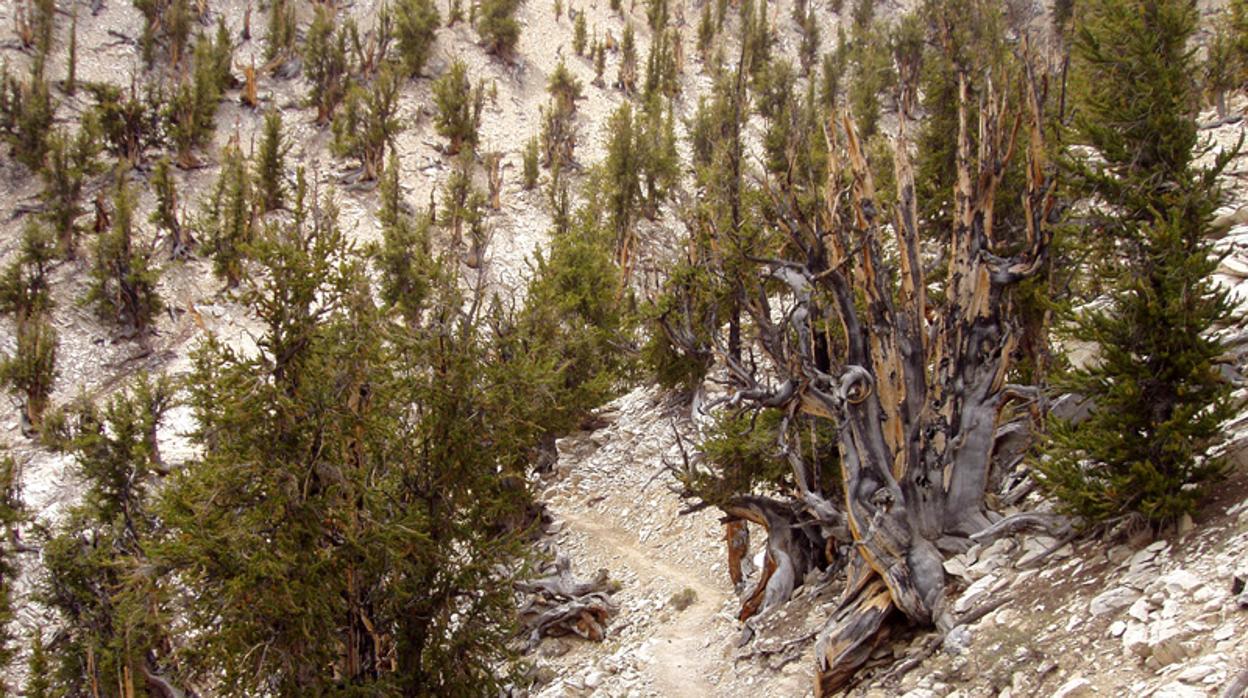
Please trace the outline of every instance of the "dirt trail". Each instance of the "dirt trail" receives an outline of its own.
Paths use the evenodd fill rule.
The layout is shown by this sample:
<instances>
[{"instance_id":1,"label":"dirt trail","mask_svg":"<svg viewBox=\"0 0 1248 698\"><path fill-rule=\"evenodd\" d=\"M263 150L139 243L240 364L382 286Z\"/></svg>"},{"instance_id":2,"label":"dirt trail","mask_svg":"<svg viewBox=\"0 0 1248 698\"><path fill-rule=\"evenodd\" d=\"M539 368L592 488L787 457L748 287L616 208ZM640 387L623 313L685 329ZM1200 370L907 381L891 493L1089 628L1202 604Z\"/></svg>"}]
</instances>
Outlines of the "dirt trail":
<instances>
[{"instance_id":1,"label":"dirt trail","mask_svg":"<svg viewBox=\"0 0 1248 698\"><path fill-rule=\"evenodd\" d=\"M568 510L558 512L570 529L586 535L586 544L615 559L614 568L627 567L640 579L667 583L678 590L693 589L697 599L685 610L665 618L660 615L645 652L654 658L642 673L650 679L651 688L661 696L714 695L717 689L706 679L721 668L715 650L709 648L710 639L715 637L716 614L732 594L726 585L714 585L698 572L674 566L663 559L658 551L646 547L629 532L611 523L604 514L591 510L582 512Z\"/></svg>"}]
</instances>

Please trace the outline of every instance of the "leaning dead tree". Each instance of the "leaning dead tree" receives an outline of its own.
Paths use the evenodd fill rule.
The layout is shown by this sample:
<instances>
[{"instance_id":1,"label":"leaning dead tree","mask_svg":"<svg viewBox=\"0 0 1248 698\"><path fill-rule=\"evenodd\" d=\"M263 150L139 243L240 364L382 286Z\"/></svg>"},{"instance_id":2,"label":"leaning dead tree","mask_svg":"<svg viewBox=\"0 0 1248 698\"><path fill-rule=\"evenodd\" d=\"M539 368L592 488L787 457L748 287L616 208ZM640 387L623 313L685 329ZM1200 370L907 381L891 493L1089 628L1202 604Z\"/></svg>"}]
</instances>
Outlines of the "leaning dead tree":
<instances>
[{"instance_id":1,"label":"leaning dead tree","mask_svg":"<svg viewBox=\"0 0 1248 698\"><path fill-rule=\"evenodd\" d=\"M1012 98L988 79L973 110L967 69L961 69L952 233L925 240L917 205L909 139L916 67L900 65L899 118L894 157L897 202L890 216L883 212L853 120L843 114L826 128L830 164L821 202L811 207L785 182L762 184L774 213L768 218L784 238L777 258L746 257L759 272L759 279L736 281L751 330L749 359L729 349L719 322L701 323L736 388L721 402L740 409L771 407L785 414L779 446L791 469L792 497L787 500L742 494L719 506L731 521L751 521L768 530L765 561L759 582L743 603L741 618L788 599L810 568L845 567L843 599L818 636L816 695L826 695L846 686L875 650L901 625L934 627L946 631L959 623L947 605L943 555L967 549L972 538L1002 518L985 507L995 439L1004 407L1012 401L1038 399L1037 389L1008 382L1022 333L1010 289L1042 268L1051 236L1046 223L1054 202L1042 127L1045 88L1024 59ZM798 419L831 421L838 439L840 482L829 482L806 449L787 441ZM994 229L994 209L1011 160L1025 157L1024 223L1012 236ZM939 246L947 269L938 298L928 290L932 256L920 254ZM697 321L686 308L685 318L667 317L668 336L678 345Z\"/></svg>"}]
</instances>

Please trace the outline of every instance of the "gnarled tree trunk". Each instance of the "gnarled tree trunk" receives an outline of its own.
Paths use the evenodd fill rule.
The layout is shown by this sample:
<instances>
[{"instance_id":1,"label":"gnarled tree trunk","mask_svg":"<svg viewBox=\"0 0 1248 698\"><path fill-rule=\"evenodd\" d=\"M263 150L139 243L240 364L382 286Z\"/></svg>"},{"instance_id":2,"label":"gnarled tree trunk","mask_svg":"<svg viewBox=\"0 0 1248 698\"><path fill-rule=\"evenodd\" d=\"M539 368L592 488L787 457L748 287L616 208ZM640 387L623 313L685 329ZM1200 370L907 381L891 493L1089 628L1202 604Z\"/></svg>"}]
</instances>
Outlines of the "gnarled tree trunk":
<instances>
[{"instance_id":1,"label":"gnarled tree trunk","mask_svg":"<svg viewBox=\"0 0 1248 698\"><path fill-rule=\"evenodd\" d=\"M766 185L787 245L785 259L752 260L764 267L766 282L747 286L745 306L754 329L757 353L770 360L769 372L746 367L718 342L716 351L742 389L729 400L830 419L837 425L842 478L840 502L814 477L819 470L781 442L792 468L799 507L762 507L748 498L723 508L729 516L765 525L769 533L768 564L741 617L786 599L816 556L829 563L839 542L845 542L847 578L842 602L819 635L816 696L842 689L899 622L948 628L956 622L946 607L943 552L969 548L969 537L992 523L984 499L1001 408L1012 399L1034 395L1034 389L1006 384L1022 331L1010 301L1010 287L1040 269L1050 240L1045 221L1052 206L1052 185L1046 173L1041 117L1042 89L1027 66L1017 106L988 86L978 109L978 124L969 123L969 86L965 69L959 76L960 99L954 225L946 246L947 271L942 304L934 308L927 297L908 131L915 72L903 66L895 160L898 204L890 217L881 212L866 159L849 115L828 126L829 169L824 202L813 215L799 203L798 193ZM1024 207L1026 240L1009 256L994 235L993 205L1025 125L1028 163ZM827 360L829 324L842 328L843 355ZM777 281L784 290L781 309L775 308Z\"/></svg>"}]
</instances>

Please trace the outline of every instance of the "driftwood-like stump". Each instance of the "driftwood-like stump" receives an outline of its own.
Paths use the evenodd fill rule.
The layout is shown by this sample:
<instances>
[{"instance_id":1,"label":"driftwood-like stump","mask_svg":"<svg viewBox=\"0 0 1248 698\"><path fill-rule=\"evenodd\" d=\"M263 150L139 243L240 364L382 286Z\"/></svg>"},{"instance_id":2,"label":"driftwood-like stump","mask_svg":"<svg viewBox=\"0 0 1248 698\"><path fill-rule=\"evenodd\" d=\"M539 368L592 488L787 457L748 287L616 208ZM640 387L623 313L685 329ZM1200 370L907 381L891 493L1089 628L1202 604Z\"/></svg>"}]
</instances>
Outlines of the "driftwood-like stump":
<instances>
[{"instance_id":1,"label":"driftwood-like stump","mask_svg":"<svg viewBox=\"0 0 1248 698\"><path fill-rule=\"evenodd\" d=\"M574 634L585 639L597 642L605 639L607 618L617 610L610 597L614 592L606 569L600 569L590 581L577 581L572 574L570 562L567 557L559 554L554 565L547 570L548 574L540 578L515 583L516 590L527 597L520 609L521 628L527 633L526 649L531 650L539 644L543 637Z\"/></svg>"},{"instance_id":2,"label":"driftwood-like stump","mask_svg":"<svg viewBox=\"0 0 1248 698\"><path fill-rule=\"evenodd\" d=\"M782 500L745 495L720 506L729 519L761 524L768 532L766 567L741 608L741 619L788 599L809 570L844 564L846 577L842 601L819 635L815 695L828 695L843 688L899 623L948 629L958 623L946 609L943 551L963 549L998 517L986 509L985 498L1002 410L1011 401L1037 399L1036 388L1006 383L1025 330L1012 304L1011 288L1043 268L1050 239L1048 220L1054 201L1042 130L1044 91L1024 58L1018 89L1009 98L986 79L972 125L968 68L960 68L953 230L926 243L942 242L947 269L939 302L929 296L909 137L918 65L901 65L894 161L897 203L892 211L883 211L853 119L844 113L826 125L829 161L822 199L813 203L783 181L762 181L773 211L768 220L784 238L777 258L744 258L755 270L731 277L749 321L736 326L716 316L705 322L686 309L683 321L670 317L667 327L701 327L738 390L720 401L739 409L774 409L786 414L779 447L791 466L792 496ZM798 416L830 421L837 431L841 483L820 482L821 467L801 448L790 448L785 435ZM1027 152L1021 218L1009 234L994 230L994 208L1007 168L1020 149ZM706 350L691 339L696 333L669 331L669 337L688 354ZM690 260L727 276L735 272L714 266L714 255L701 259ZM712 239L711 247L730 248L737 242ZM751 346L748 363L734 341Z\"/></svg>"}]
</instances>

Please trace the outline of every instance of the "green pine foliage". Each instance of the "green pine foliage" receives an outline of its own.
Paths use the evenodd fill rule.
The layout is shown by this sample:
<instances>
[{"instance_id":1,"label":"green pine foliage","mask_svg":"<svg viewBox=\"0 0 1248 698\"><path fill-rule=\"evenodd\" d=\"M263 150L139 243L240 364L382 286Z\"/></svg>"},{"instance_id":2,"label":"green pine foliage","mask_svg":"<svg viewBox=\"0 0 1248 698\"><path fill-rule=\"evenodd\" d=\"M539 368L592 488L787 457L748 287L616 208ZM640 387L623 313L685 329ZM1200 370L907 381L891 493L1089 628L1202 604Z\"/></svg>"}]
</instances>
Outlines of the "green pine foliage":
<instances>
[{"instance_id":1,"label":"green pine foliage","mask_svg":"<svg viewBox=\"0 0 1248 698\"><path fill-rule=\"evenodd\" d=\"M588 31L586 15L586 11L581 11L577 15L574 25L573 48L577 56L584 56L588 43Z\"/></svg>"},{"instance_id":2,"label":"green pine foliage","mask_svg":"<svg viewBox=\"0 0 1248 698\"><path fill-rule=\"evenodd\" d=\"M397 117L399 84L394 68L388 62L381 67L372 84L352 84L346 94L342 108L333 118L333 149L337 155L356 158L361 164L361 180L375 181L383 169L386 150L392 146L393 140L402 129L402 124Z\"/></svg>"},{"instance_id":3,"label":"green pine foliage","mask_svg":"<svg viewBox=\"0 0 1248 698\"><path fill-rule=\"evenodd\" d=\"M840 102L844 88L845 77L848 66L848 44L843 30L838 28L836 49L823 55L820 79L820 97L821 103L825 109L834 109Z\"/></svg>"},{"instance_id":4,"label":"green pine foliage","mask_svg":"<svg viewBox=\"0 0 1248 698\"><path fill-rule=\"evenodd\" d=\"M0 674L10 675L7 670L17 655L14 626L18 601L14 592L20 569L17 546L17 527L27 518L20 491L20 473L15 460L10 456L0 457L0 535L4 535L0 542ZM0 678L0 695L7 695L18 687L8 684L6 679ZM28 689L26 696L32 695Z\"/></svg>"},{"instance_id":5,"label":"green pine foliage","mask_svg":"<svg viewBox=\"0 0 1248 698\"><path fill-rule=\"evenodd\" d=\"M1094 212L1105 252L1092 271L1108 285L1107 302L1074 313L1072 334L1100 347L1094 362L1064 374L1059 385L1092 400L1091 417L1080 423L1057 422L1053 428L1047 458L1038 463L1042 484L1070 510L1097 522L1133 514L1157 526L1193 512L1224 464L1207 451L1221 439L1220 422L1230 415L1229 386L1222 382L1212 363L1223 347L1208 331L1230 318L1227 294L1210 278L1218 261L1205 234L1220 196L1215 179L1231 155L1223 154L1211 169L1198 169L1192 159L1198 141L1192 106L1197 103L1195 54L1187 47L1198 22L1195 7L1181 0L1144 3L1133 0L1092 0L1079 6L1073 42L1077 141L1096 150L1100 160L1069 159L1066 164L1072 191L1099 202Z\"/></svg>"},{"instance_id":6,"label":"green pine foliage","mask_svg":"<svg viewBox=\"0 0 1248 698\"><path fill-rule=\"evenodd\" d=\"M281 60L292 54L295 49L297 36L297 19L295 14L296 8L295 4L289 0L269 0L269 15L264 57L267 63Z\"/></svg>"},{"instance_id":7,"label":"green pine foliage","mask_svg":"<svg viewBox=\"0 0 1248 698\"><path fill-rule=\"evenodd\" d=\"M0 356L0 382L18 398L24 432L31 433L41 426L57 375L56 366L57 334L51 321L52 301L49 275L56 253L55 240L50 230L32 219L24 229L17 256L0 274L0 314L11 316L15 324L16 348L12 356Z\"/></svg>"},{"instance_id":8,"label":"green pine foliage","mask_svg":"<svg viewBox=\"0 0 1248 698\"><path fill-rule=\"evenodd\" d=\"M577 139L577 126L576 119L577 103L583 96L583 84L574 77L561 59L548 81L547 89L551 99L548 105L542 110L542 127L541 136L544 164L553 170L574 162Z\"/></svg>"},{"instance_id":9,"label":"green pine foliage","mask_svg":"<svg viewBox=\"0 0 1248 698\"><path fill-rule=\"evenodd\" d=\"M32 171L37 171L42 164L47 148L47 135L51 130L56 106L51 97L49 86L43 75L41 66L36 62L27 80L22 80L11 74L6 63L0 76L0 132L11 147L14 158Z\"/></svg>"},{"instance_id":10,"label":"green pine foliage","mask_svg":"<svg viewBox=\"0 0 1248 698\"><path fill-rule=\"evenodd\" d=\"M471 151L463 151L457 159L455 166L446 182L441 220L444 226L451 231L451 244L455 250L462 244L464 227L473 233L480 233L480 227L483 223L486 197L474 184L472 175L475 156ZM473 240L477 241L475 234Z\"/></svg>"},{"instance_id":11,"label":"green pine foliage","mask_svg":"<svg viewBox=\"0 0 1248 698\"><path fill-rule=\"evenodd\" d=\"M646 65L646 71L642 92L643 98L647 100L656 95L672 98L679 94L680 87L674 50L675 38L673 32L661 31L654 35Z\"/></svg>"},{"instance_id":12,"label":"green pine foliage","mask_svg":"<svg viewBox=\"0 0 1248 698\"><path fill-rule=\"evenodd\" d=\"M75 2L71 9L71 18L67 54L66 75L64 86L65 93L71 96L76 95L77 83L76 75L77 65L77 28L78 6Z\"/></svg>"},{"instance_id":13,"label":"green pine foliage","mask_svg":"<svg viewBox=\"0 0 1248 698\"><path fill-rule=\"evenodd\" d=\"M621 59L615 86L627 94L635 93L637 78L637 54L635 34L631 23L626 23L621 42Z\"/></svg>"},{"instance_id":14,"label":"green pine foliage","mask_svg":"<svg viewBox=\"0 0 1248 698\"><path fill-rule=\"evenodd\" d=\"M1226 99L1229 92L1241 84L1244 69L1235 50L1234 41L1227 23L1220 16L1214 21L1212 37L1206 47L1206 54L1203 69L1205 91L1215 104L1219 118L1225 118L1228 114Z\"/></svg>"},{"instance_id":15,"label":"green pine foliage","mask_svg":"<svg viewBox=\"0 0 1248 698\"><path fill-rule=\"evenodd\" d=\"M382 226L382 242L369 250L381 276L380 297L386 307L396 312L411 327L419 326L433 287L439 283L443 274L439 261L433 257L430 236L430 222L428 216L413 216L405 210L400 189L397 157L392 155L381 181L379 219Z\"/></svg>"},{"instance_id":16,"label":"green pine foliage","mask_svg":"<svg viewBox=\"0 0 1248 698\"><path fill-rule=\"evenodd\" d=\"M144 21L143 31L139 42L144 63L149 68L154 66L157 55L157 49L163 47L170 62L175 68L179 67L185 56L192 22L196 19L193 15L189 0L133 0L134 7L142 14Z\"/></svg>"},{"instance_id":17,"label":"green pine foliage","mask_svg":"<svg viewBox=\"0 0 1248 698\"><path fill-rule=\"evenodd\" d=\"M595 86L602 87L604 83L606 48L602 41L598 41L595 46L594 51L594 64L595 76L593 83Z\"/></svg>"},{"instance_id":18,"label":"green pine foliage","mask_svg":"<svg viewBox=\"0 0 1248 698\"><path fill-rule=\"evenodd\" d=\"M648 25L653 33L657 34L663 30L667 23L670 15L669 8L669 0L646 0L646 14Z\"/></svg>"},{"instance_id":19,"label":"green pine foliage","mask_svg":"<svg viewBox=\"0 0 1248 698\"><path fill-rule=\"evenodd\" d=\"M107 152L133 166L142 162L146 150L163 145L166 110L164 96L159 87L149 82L141 93L133 76L129 90L102 83L91 83L86 86L96 100L92 110Z\"/></svg>"},{"instance_id":20,"label":"green pine foliage","mask_svg":"<svg viewBox=\"0 0 1248 698\"><path fill-rule=\"evenodd\" d=\"M719 414L700 447L706 463L713 467L696 469L684 475L686 485L704 501L727 507L735 498L761 490L788 489L797 486L792 481L792 469L780 445L784 442L806 454L809 462L820 464L819 480L835 490L840 478L838 465L839 459L835 429L828 421L802 417L789 421L781 410L765 409L758 412L727 412Z\"/></svg>"},{"instance_id":21,"label":"green pine foliage","mask_svg":"<svg viewBox=\"0 0 1248 698\"><path fill-rule=\"evenodd\" d=\"M285 159L291 146L284 138L281 111L271 110L266 113L260 143L254 157L254 177L256 194L261 214L283 208L286 200L287 190Z\"/></svg>"},{"instance_id":22,"label":"green pine foliage","mask_svg":"<svg viewBox=\"0 0 1248 698\"><path fill-rule=\"evenodd\" d=\"M880 96L894 84L896 77L892 69L893 64L885 31L881 26L876 25L863 30L862 34L855 34L851 45L849 62L851 67L851 78L846 89L846 100L863 140L867 140L878 131L881 107Z\"/></svg>"},{"instance_id":23,"label":"green pine foliage","mask_svg":"<svg viewBox=\"0 0 1248 698\"><path fill-rule=\"evenodd\" d=\"M1229 17L1226 29L1232 45L1235 63L1239 70L1238 77L1241 85L1248 72L1248 0L1231 0L1228 4Z\"/></svg>"},{"instance_id":24,"label":"green pine foliage","mask_svg":"<svg viewBox=\"0 0 1248 698\"><path fill-rule=\"evenodd\" d=\"M168 380L139 377L128 391L111 398L101 411L88 401L74 410L70 449L85 489L83 499L55 528L42 546L45 573L40 585L41 601L56 613L60 630L52 670L58 695L97 695L118 698L145 694L151 677L161 678L172 665L169 637L172 615L169 581L153 558L163 525L152 509L156 481L164 470L154 436L171 401L172 386Z\"/></svg>"},{"instance_id":25,"label":"green pine foliage","mask_svg":"<svg viewBox=\"0 0 1248 698\"><path fill-rule=\"evenodd\" d=\"M47 153L39 173L44 185L40 196L46 207L45 217L55 233L59 247L59 254L68 261L77 257L79 228L76 221L83 212L83 189L88 179L104 169L97 158L99 151L98 124L92 113L87 114L78 132L71 137L64 129L55 129L47 136Z\"/></svg>"},{"instance_id":26,"label":"green pine foliage","mask_svg":"<svg viewBox=\"0 0 1248 698\"><path fill-rule=\"evenodd\" d=\"M44 641L43 628L36 628L31 631L30 638L30 651L28 656L27 679L24 689L24 698L53 698L51 682L49 673L51 664Z\"/></svg>"},{"instance_id":27,"label":"green pine foliage","mask_svg":"<svg viewBox=\"0 0 1248 698\"><path fill-rule=\"evenodd\" d=\"M530 191L537 186L540 172L540 149L537 137L532 137L527 141L523 155L523 186L526 191Z\"/></svg>"},{"instance_id":28,"label":"green pine foliage","mask_svg":"<svg viewBox=\"0 0 1248 698\"><path fill-rule=\"evenodd\" d=\"M201 35L195 45L193 72L176 86L164 111L165 126L172 144L176 150L178 165L185 168L193 167L199 163L193 152L209 142L216 128L215 117L219 102L227 85L228 69L223 74L222 65L228 66L232 58L232 49L226 36L223 44Z\"/></svg>"},{"instance_id":29,"label":"green pine foliage","mask_svg":"<svg viewBox=\"0 0 1248 698\"><path fill-rule=\"evenodd\" d=\"M577 102L583 98L583 85L571 72L561 59L547 81L547 90L552 99L554 109L557 113L571 117L575 115L577 107Z\"/></svg>"},{"instance_id":30,"label":"green pine foliage","mask_svg":"<svg viewBox=\"0 0 1248 698\"><path fill-rule=\"evenodd\" d=\"M527 362L532 381L515 388L516 406L531 405L522 411L542 415L541 433L555 435L572 429L589 410L611 398L630 369L627 357L620 349L631 344L631 322L626 313L626 301L622 293L623 277L612 259L612 232L603 224L600 203L591 201L574 214L567 229L553 233L549 254L535 253L535 273L529 285L525 305L510 324L503 328L500 337L520 353L508 352Z\"/></svg>"},{"instance_id":31,"label":"green pine foliage","mask_svg":"<svg viewBox=\"0 0 1248 698\"><path fill-rule=\"evenodd\" d=\"M157 314L163 307L163 303L155 288L160 271L151 264L151 250L136 238L134 215L135 196L119 171L114 191L111 227L96 240L90 276L91 280L85 300L94 307L101 318L116 325L124 337L146 339Z\"/></svg>"},{"instance_id":32,"label":"green pine foliage","mask_svg":"<svg viewBox=\"0 0 1248 698\"><path fill-rule=\"evenodd\" d=\"M480 0L476 6L476 29L487 51L505 60L509 60L519 39L521 28L514 16L522 0Z\"/></svg>"},{"instance_id":33,"label":"green pine foliage","mask_svg":"<svg viewBox=\"0 0 1248 698\"><path fill-rule=\"evenodd\" d=\"M756 199L744 177L744 125L748 114L742 82L745 74L734 75L724 70L718 75L710 96L703 98L689 127L697 205L689 212L687 256L672 269L660 295L647 306L645 314L650 326L650 336L643 354L648 367L665 386L693 389L702 381L714 358L713 347L706 329L727 321L730 327L739 327L742 289L728 280L742 277L747 267L742 255L768 256L761 227L755 218ZM740 358L740 346L730 338L729 352Z\"/></svg>"},{"instance_id":34,"label":"green pine foliage","mask_svg":"<svg viewBox=\"0 0 1248 698\"><path fill-rule=\"evenodd\" d=\"M41 427L57 375L56 358L58 335L48 314L41 313L16 322L16 347L13 356L0 356L0 382L18 397L23 419L24 432L33 433Z\"/></svg>"},{"instance_id":35,"label":"green pine foliage","mask_svg":"<svg viewBox=\"0 0 1248 698\"><path fill-rule=\"evenodd\" d=\"M53 307L49 275L57 252L55 238L45 226L34 220L29 220L23 231L17 256L0 275L0 314L12 316L18 322L49 312Z\"/></svg>"},{"instance_id":36,"label":"green pine foliage","mask_svg":"<svg viewBox=\"0 0 1248 698\"><path fill-rule=\"evenodd\" d=\"M742 47L742 60L751 78L757 77L766 67L771 58L772 48L776 41L776 37L770 26L767 15L767 4L764 0L756 3L751 0L742 0L740 7L740 27Z\"/></svg>"},{"instance_id":37,"label":"green pine foliage","mask_svg":"<svg viewBox=\"0 0 1248 698\"><path fill-rule=\"evenodd\" d=\"M707 324L694 324L699 320L710 321L712 308L701 301L712 296L718 284L709 268L683 262L674 267L665 282L663 290L645 310L645 319L650 327L649 336L641 352L641 360L660 385L668 389L693 390L702 382L714 361L710 338L699 329Z\"/></svg>"},{"instance_id":38,"label":"green pine foliage","mask_svg":"<svg viewBox=\"0 0 1248 698\"><path fill-rule=\"evenodd\" d=\"M792 65L785 59L772 60L757 81L756 109L763 118L765 125L763 140L764 165L768 173L777 178L791 181L807 200L812 211L821 203L812 199L826 179L826 141L823 135L823 113L813 83L808 82L804 94ZM881 197L888 197L891 191L877 181L877 191Z\"/></svg>"},{"instance_id":39,"label":"green pine foliage","mask_svg":"<svg viewBox=\"0 0 1248 698\"><path fill-rule=\"evenodd\" d=\"M462 60L456 59L445 74L433 84L433 95L437 112L434 117L434 124L438 133L449 141L447 152L455 156L465 147L473 151L477 145L482 111L484 104L484 84L480 83L474 88L467 73L467 66Z\"/></svg>"},{"instance_id":40,"label":"green pine foliage","mask_svg":"<svg viewBox=\"0 0 1248 698\"><path fill-rule=\"evenodd\" d=\"M800 66L804 76L809 76L814 67L819 55L821 35L819 22L813 8L806 15L801 18L799 25L802 37L799 49Z\"/></svg>"},{"instance_id":41,"label":"green pine foliage","mask_svg":"<svg viewBox=\"0 0 1248 698\"><path fill-rule=\"evenodd\" d=\"M642 214L651 220L656 220L661 205L677 187L680 173L676 138L674 104L667 102L667 109L663 109L663 101L655 96L645 103L638 143L641 159L640 166L642 202Z\"/></svg>"},{"instance_id":42,"label":"green pine foliage","mask_svg":"<svg viewBox=\"0 0 1248 698\"><path fill-rule=\"evenodd\" d=\"M256 212L253 206L253 184L245 158L236 146L230 146L223 152L220 172L216 183L204 203L196 226L202 234L213 265L213 271L230 289L237 288L245 273L245 263L255 227Z\"/></svg>"},{"instance_id":43,"label":"green pine foliage","mask_svg":"<svg viewBox=\"0 0 1248 698\"><path fill-rule=\"evenodd\" d=\"M323 125L331 122L337 107L346 94L348 82L347 35L345 31L335 29L335 15L328 6L318 4L315 9L314 18L308 29L303 51L305 71L311 87L307 103L317 109L316 123Z\"/></svg>"},{"instance_id":44,"label":"green pine foliage","mask_svg":"<svg viewBox=\"0 0 1248 698\"><path fill-rule=\"evenodd\" d=\"M45 64L52 45L56 16L56 0L31 0L16 6L17 14L15 21L18 35L23 47L34 50L36 63Z\"/></svg>"},{"instance_id":45,"label":"green pine foliage","mask_svg":"<svg viewBox=\"0 0 1248 698\"><path fill-rule=\"evenodd\" d=\"M165 157L157 161L150 184L156 196L156 205L148 219L162 235L170 259L176 260L189 258L196 243L189 227L184 225L179 210L179 196L170 161Z\"/></svg>"},{"instance_id":46,"label":"green pine foliage","mask_svg":"<svg viewBox=\"0 0 1248 698\"><path fill-rule=\"evenodd\" d=\"M641 156L638 145L639 137L634 132L640 130L633 113L633 105L625 101L615 112L607 123L607 131L610 137L607 147L607 158L603 162L603 168L607 177L607 217L618 238L622 238L633 224L636 213L636 204L641 196Z\"/></svg>"},{"instance_id":47,"label":"green pine foliage","mask_svg":"<svg viewBox=\"0 0 1248 698\"><path fill-rule=\"evenodd\" d=\"M492 387L482 369L484 340L454 281L422 276L429 285L391 320L371 299L365 270L356 263L330 203L305 212L297 202L293 223L270 227L256 249L265 272L246 299L265 327L257 354L240 354L212 340L195 357L189 400L196 417L203 457L174 476L161 505L171 533L162 553L187 586L189 677L211 677L219 695L449 695L492 694L514 677L508 644L515 612L511 573L524 562L518 531L500 526L525 499L499 473L499 464L515 460L512 418L495 407ZM383 211L387 227L403 226L389 175ZM413 270L385 263L386 275ZM267 651L248 652L260 642Z\"/></svg>"},{"instance_id":48,"label":"green pine foliage","mask_svg":"<svg viewBox=\"0 0 1248 698\"><path fill-rule=\"evenodd\" d=\"M395 32L398 44L399 57L405 72L409 77L420 77L436 39L436 30L440 22L440 17L435 4L430 0L400 0L397 5L395 16Z\"/></svg>"},{"instance_id":49,"label":"green pine foliage","mask_svg":"<svg viewBox=\"0 0 1248 698\"><path fill-rule=\"evenodd\" d=\"M697 36L697 49L699 57L705 62L709 57L713 43L717 33L717 27L712 14L712 5L709 1L703 4L698 25Z\"/></svg>"},{"instance_id":50,"label":"green pine foliage","mask_svg":"<svg viewBox=\"0 0 1248 698\"><path fill-rule=\"evenodd\" d=\"M921 218L943 237L952 227L954 186L956 178L956 144L949 134L958 132L959 70L966 65L985 65L988 72L965 74L970 102L967 118L974 124L978 118L978 104L988 96L987 78L998 82L1016 68L1002 8L997 2L961 2L945 1L928 4L920 18L936 32L926 40L929 48L921 53L920 93L924 117L917 136L916 183ZM1015 158L999 192L994 213L1006 231L1021 228L1021 207L1019 203L1024 177L1021 158ZM909 50L919 54L919 49L911 48L903 26L891 38L893 54ZM978 142L978 133L971 133L973 144Z\"/></svg>"},{"instance_id":51,"label":"green pine foliage","mask_svg":"<svg viewBox=\"0 0 1248 698\"><path fill-rule=\"evenodd\" d=\"M550 175L546 192L546 198L552 220L552 226L554 231L559 234L565 234L571 229L573 209L570 188L568 182L568 176L564 174L563 168L557 162L550 169Z\"/></svg>"}]
</instances>

